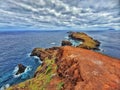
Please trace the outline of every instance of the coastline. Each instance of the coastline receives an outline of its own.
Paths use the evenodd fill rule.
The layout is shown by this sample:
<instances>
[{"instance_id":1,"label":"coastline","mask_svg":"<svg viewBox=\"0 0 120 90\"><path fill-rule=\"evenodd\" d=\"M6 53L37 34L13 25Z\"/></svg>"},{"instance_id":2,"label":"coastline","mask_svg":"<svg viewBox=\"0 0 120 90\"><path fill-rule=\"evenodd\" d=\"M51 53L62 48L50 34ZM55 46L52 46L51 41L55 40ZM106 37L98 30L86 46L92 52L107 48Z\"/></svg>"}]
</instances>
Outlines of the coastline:
<instances>
[{"instance_id":1,"label":"coastline","mask_svg":"<svg viewBox=\"0 0 120 90\"><path fill-rule=\"evenodd\" d=\"M16 85L14 85L7 89L8 90L16 90L14 89L22 90L20 89L29 90L44 90L42 89L49 90L91 90L95 89L95 90L115 90L113 89L119 90L120 88L119 86L120 82L120 72L119 74L120 66L120 59L116 59L99 53L92 50L83 49L78 47L68 46L62 46L60 47L56 47L45 49L40 48L36 48L32 51L31 56L35 56L39 57L42 62L43 62L41 66L38 67L34 75L34 78L31 79ZM98 85L100 88L98 89Z\"/></svg>"}]
</instances>

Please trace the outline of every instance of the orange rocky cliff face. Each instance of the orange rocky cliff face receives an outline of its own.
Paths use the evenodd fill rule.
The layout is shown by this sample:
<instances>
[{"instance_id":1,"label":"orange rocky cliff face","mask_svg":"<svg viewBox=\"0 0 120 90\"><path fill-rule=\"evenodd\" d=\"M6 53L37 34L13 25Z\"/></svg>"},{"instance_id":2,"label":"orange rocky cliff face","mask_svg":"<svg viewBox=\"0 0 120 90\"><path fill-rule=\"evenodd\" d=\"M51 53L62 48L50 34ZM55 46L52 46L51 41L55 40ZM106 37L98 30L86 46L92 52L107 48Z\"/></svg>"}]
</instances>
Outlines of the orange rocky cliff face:
<instances>
[{"instance_id":1,"label":"orange rocky cliff face","mask_svg":"<svg viewBox=\"0 0 120 90\"><path fill-rule=\"evenodd\" d=\"M8 90L120 90L120 59L116 59L99 53L94 51L80 48L76 47L69 46L65 46L63 47L55 47L48 49L35 48L32 53L31 55L34 56L38 56L43 62L43 64L37 68L34 78L13 86L7 89Z\"/></svg>"},{"instance_id":2,"label":"orange rocky cliff face","mask_svg":"<svg viewBox=\"0 0 120 90\"><path fill-rule=\"evenodd\" d=\"M120 60L118 59L112 58L99 53L93 51L80 48L71 47L69 46L64 46L66 47L61 47L61 49L60 49L62 53L61 54L57 60L58 70L58 74L64 82L64 85L63 90L120 90Z\"/></svg>"}]
</instances>

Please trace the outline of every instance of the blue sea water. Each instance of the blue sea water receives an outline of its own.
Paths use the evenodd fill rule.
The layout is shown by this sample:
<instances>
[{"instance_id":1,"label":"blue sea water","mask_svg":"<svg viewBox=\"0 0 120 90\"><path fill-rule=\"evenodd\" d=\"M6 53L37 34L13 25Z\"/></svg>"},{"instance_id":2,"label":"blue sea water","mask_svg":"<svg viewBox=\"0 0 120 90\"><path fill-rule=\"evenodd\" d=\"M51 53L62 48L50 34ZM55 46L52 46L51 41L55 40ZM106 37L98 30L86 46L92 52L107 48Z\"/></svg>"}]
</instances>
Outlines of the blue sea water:
<instances>
[{"instance_id":1,"label":"blue sea water","mask_svg":"<svg viewBox=\"0 0 120 90\"><path fill-rule=\"evenodd\" d=\"M35 57L30 57L30 52L34 49L32 48L38 47L47 48L55 46L59 46L61 45L61 41L66 39L67 35L67 31L28 31L15 31L9 32L5 31L7 32L0 32L0 86L1 90L6 87L6 88L10 86L11 85L24 81L29 78L33 77L34 72L36 69L41 63L39 59ZM85 32L102 43L101 44L100 48L101 50L101 52L105 54L113 57L120 58L120 31L87 31ZM17 65L20 64L20 63L26 66L27 66L27 68L24 73L23 73L19 75L15 75L15 71L16 72L18 68Z\"/></svg>"}]
</instances>

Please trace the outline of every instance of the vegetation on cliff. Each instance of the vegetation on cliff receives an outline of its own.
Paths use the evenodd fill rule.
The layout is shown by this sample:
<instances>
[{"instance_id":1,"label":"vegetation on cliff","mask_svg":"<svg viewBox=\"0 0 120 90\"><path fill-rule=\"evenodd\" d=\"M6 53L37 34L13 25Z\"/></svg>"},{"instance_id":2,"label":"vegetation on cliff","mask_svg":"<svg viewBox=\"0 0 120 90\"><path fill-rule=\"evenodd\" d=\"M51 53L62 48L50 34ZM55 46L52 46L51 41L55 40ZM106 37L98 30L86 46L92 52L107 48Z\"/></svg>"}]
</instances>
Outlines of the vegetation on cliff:
<instances>
[{"instance_id":1,"label":"vegetation on cliff","mask_svg":"<svg viewBox=\"0 0 120 90\"><path fill-rule=\"evenodd\" d=\"M63 46L65 47L60 47L56 49L57 48L44 49L44 52L47 52L45 53L39 53L40 58L44 58L41 56L47 56L43 54L47 54L48 56L42 60L43 62L43 64L37 68L34 78L13 86L8 89L9 90L118 90L120 89L119 85L120 87L120 60L118 59L112 58L107 56L93 51L80 48L77 48L69 46ZM48 52L52 52L54 56L51 58L48 53ZM34 53L36 56L36 50L32 50L35 51L31 53ZM43 48L38 50L42 50L43 52Z\"/></svg>"},{"instance_id":2,"label":"vegetation on cliff","mask_svg":"<svg viewBox=\"0 0 120 90\"><path fill-rule=\"evenodd\" d=\"M70 38L74 40L82 41L82 44L78 45L77 47L83 48L86 49L91 49L96 50L94 49L99 49L100 42L96 40L84 33L80 32L70 32L69 35Z\"/></svg>"},{"instance_id":3,"label":"vegetation on cliff","mask_svg":"<svg viewBox=\"0 0 120 90\"><path fill-rule=\"evenodd\" d=\"M43 65L39 66L36 71L34 78L28 80L17 85L11 86L13 87L8 88L8 90L46 90L48 87L49 83L54 76L56 75L57 65L55 64L55 60L54 59L50 59L46 58L44 61ZM56 88L57 90L57 86L56 84Z\"/></svg>"}]
</instances>

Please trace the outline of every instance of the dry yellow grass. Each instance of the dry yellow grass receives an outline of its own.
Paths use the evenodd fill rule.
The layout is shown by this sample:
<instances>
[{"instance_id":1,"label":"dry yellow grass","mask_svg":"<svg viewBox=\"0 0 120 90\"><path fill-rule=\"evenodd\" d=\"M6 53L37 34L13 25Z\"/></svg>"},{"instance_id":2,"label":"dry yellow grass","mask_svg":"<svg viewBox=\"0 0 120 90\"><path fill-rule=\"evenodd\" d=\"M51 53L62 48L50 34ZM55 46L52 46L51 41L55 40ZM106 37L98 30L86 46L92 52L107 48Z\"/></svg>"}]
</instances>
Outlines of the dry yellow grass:
<instances>
[{"instance_id":1,"label":"dry yellow grass","mask_svg":"<svg viewBox=\"0 0 120 90\"><path fill-rule=\"evenodd\" d=\"M78 32L72 32L69 36L73 39L81 40L83 43L76 47L79 47L87 49L98 49L98 47L100 43L101 42L99 42L96 40L95 40L91 37L84 33Z\"/></svg>"}]
</instances>

